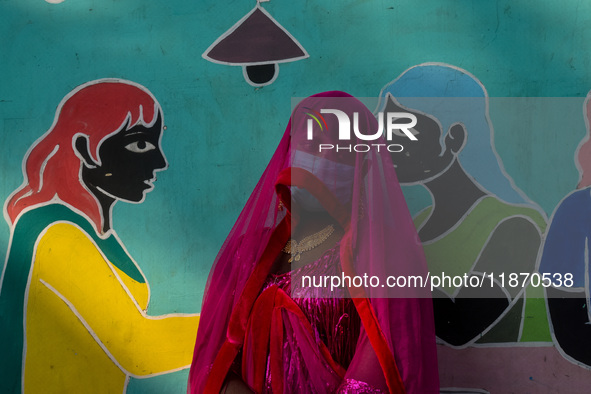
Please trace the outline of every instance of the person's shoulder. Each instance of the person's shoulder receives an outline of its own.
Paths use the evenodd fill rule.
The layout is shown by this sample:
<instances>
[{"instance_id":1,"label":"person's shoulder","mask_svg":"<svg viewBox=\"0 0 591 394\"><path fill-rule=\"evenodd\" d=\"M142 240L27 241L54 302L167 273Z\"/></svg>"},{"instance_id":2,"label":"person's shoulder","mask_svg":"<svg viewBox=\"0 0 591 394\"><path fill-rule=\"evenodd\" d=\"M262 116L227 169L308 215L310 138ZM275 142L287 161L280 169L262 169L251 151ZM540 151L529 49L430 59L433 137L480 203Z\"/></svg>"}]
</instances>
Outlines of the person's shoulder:
<instances>
[{"instance_id":1,"label":"person's shoulder","mask_svg":"<svg viewBox=\"0 0 591 394\"><path fill-rule=\"evenodd\" d=\"M70 221L80 225L90 222L84 216L77 212L67 205L55 202L46 204L37 206L30 209L21 214L16 220L14 226L19 226L35 224L43 224L47 225L59 221Z\"/></svg>"},{"instance_id":2,"label":"person's shoulder","mask_svg":"<svg viewBox=\"0 0 591 394\"><path fill-rule=\"evenodd\" d=\"M266 240L268 241L274 229L270 227L264 227L252 230L251 230L239 235L236 237L235 246L239 247L250 243L254 243L259 244Z\"/></svg>"},{"instance_id":3,"label":"person's shoulder","mask_svg":"<svg viewBox=\"0 0 591 394\"><path fill-rule=\"evenodd\" d=\"M584 218L586 219L591 216L591 188L583 188L585 189L576 190L572 192L565 197L558 204L554 214L554 219L557 217L568 217L573 220Z\"/></svg>"},{"instance_id":4,"label":"person's shoulder","mask_svg":"<svg viewBox=\"0 0 591 394\"><path fill-rule=\"evenodd\" d=\"M570 193L566 196L563 199L559 204L559 208L560 207L581 206L580 207L586 206L591 203L591 187L586 187L588 188L580 189L576 190Z\"/></svg>"},{"instance_id":5,"label":"person's shoulder","mask_svg":"<svg viewBox=\"0 0 591 394\"><path fill-rule=\"evenodd\" d=\"M433 209L433 208L432 204L422 209L414 215L413 220L414 223L417 228L422 225L424 221L428 218L431 213Z\"/></svg>"},{"instance_id":6,"label":"person's shoulder","mask_svg":"<svg viewBox=\"0 0 591 394\"><path fill-rule=\"evenodd\" d=\"M95 234L94 228L88 218L67 205L57 202L52 202L47 204L36 206L20 214L15 221L13 225L13 237L20 238L24 237L28 239L35 238L45 231L49 228L59 223L68 223L78 228L82 231L88 234L88 236L94 238Z\"/></svg>"},{"instance_id":7,"label":"person's shoulder","mask_svg":"<svg viewBox=\"0 0 591 394\"><path fill-rule=\"evenodd\" d=\"M495 215L504 222L508 221L519 222L525 220L530 222L539 228L540 232L545 230L547 223L547 217L540 208L533 204L517 204L504 201L494 196L488 196L483 198L480 204L480 209L488 215Z\"/></svg>"}]
</instances>

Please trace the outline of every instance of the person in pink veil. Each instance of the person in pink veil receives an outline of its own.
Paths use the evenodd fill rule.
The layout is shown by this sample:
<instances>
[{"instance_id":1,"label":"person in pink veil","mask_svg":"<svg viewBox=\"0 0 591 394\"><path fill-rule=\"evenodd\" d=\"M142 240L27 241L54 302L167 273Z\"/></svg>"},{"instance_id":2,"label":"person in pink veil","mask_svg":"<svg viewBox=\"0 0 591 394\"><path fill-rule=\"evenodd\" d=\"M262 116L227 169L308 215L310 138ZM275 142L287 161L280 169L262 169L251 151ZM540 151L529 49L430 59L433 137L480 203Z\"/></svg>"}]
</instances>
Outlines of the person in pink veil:
<instances>
[{"instance_id":1,"label":"person in pink veil","mask_svg":"<svg viewBox=\"0 0 591 394\"><path fill-rule=\"evenodd\" d=\"M281 142L217 256L208 279L189 379L188 393L438 393L439 389L432 305L428 289L385 287L387 276L427 276L426 265L421 245L396 178L385 140L361 141L353 132L349 141L341 141L337 115L320 113L322 109L336 109L354 121L353 125L367 135L376 134L379 125L372 113L358 100L343 92L325 92L302 100L294 110ZM376 278L372 282L346 281L345 277L360 278ZM330 282L319 285L321 278L332 278ZM341 278L343 282L335 285L334 278Z\"/></svg>"}]
</instances>

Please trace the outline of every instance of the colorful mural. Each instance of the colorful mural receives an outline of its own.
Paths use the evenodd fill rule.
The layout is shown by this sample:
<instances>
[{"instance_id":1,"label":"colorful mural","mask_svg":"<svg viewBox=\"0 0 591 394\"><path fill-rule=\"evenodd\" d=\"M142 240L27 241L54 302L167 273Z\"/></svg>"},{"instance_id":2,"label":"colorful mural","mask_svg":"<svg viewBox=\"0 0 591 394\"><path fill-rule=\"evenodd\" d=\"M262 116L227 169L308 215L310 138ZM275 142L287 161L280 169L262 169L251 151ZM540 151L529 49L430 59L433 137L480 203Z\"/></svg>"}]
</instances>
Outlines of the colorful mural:
<instances>
[{"instance_id":1,"label":"colorful mural","mask_svg":"<svg viewBox=\"0 0 591 394\"><path fill-rule=\"evenodd\" d=\"M8 199L5 205L5 216L12 230L6 261L0 282L0 339L3 355L0 359L0 391L4 393L73 392L124 392L129 378L154 375L189 367L199 316L177 314L150 317L146 312L150 297L150 289L142 270L129 254L113 229L112 209L117 201L141 203L153 188L157 172L164 170L168 165L161 146L161 137L165 128L160 105L147 89L134 83L116 79L89 81L67 95L58 107L53 125L30 149L23 162L24 182Z\"/></svg>"},{"instance_id":2,"label":"colorful mural","mask_svg":"<svg viewBox=\"0 0 591 394\"><path fill-rule=\"evenodd\" d=\"M584 393L591 382L590 360L585 338L590 319L586 267L588 184L572 190L580 180L579 170L587 167L585 148L576 149L588 130L580 108L591 87L591 53L583 48L591 40L591 2L452 0L396 1L321 0L314 2L183 0L0 0L0 201L24 204L0 226L0 250L5 253L0 292L1 382L16 389L34 386L34 371L46 380L44 392L61 384L93 384L97 391L129 394L185 393L194 332L210 266L273 153L291 110L290 99L336 89L372 99L395 75L397 87L382 104L407 108L421 118L424 148L408 146L408 156L397 155L400 177L407 176L404 190L434 272L495 272L517 262L519 269L535 273L534 246L541 275L576 271L578 291L496 287L499 297L450 304L467 291L453 286L439 289L440 380L448 392ZM107 136L86 138L78 128L35 158L31 147L54 120L57 103L78 85L104 77L135 81L149 88L163 106L167 128L154 148L138 154L128 150L118 155L116 136L102 153L114 165L100 173L106 163L98 154ZM258 31L284 33L309 57L282 66L279 78L275 59L204 60L212 46L226 38L246 37L238 24L223 34L235 21L265 23ZM38 162L43 181L31 188L61 185L35 202L14 194L23 187L23 159ZM449 103L450 124L427 99L423 107L413 104L423 77L439 87L445 82L451 86L441 94ZM126 152L154 157L136 184L118 170L140 162L126 160ZM171 325L178 340L169 360L159 352L169 344L168 327L152 331L152 324ZM88 196L75 203L63 190L79 186ZM245 82L245 67L253 66L255 83ZM99 199L91 191L100 189L112 197ZM123 125L123 119L104 133L111 134ZM58 156L67 149L75 153L67 160ZM127 178L132 189L116 187ZM132 203L109 205L109 198ZM435 176L414 172L415 165ZM419 153L426 158L419 163L412 156ZM129 147L142 152L149 144ZM572 158L581 153L580 169ZM165 167L157 152L166 152ZM155 119L145 112L146 125Z\"/></svg>"},{"instance_id":3,"label":"colorful mural","mask_svg":"<svg viewBox=\"0 0 591 394\"><path fill-rule=\"evenodd\" d=\"M589 134L585 137L576 154L581 176L578 190L565 197L552 217L547 235L545 212L520 190L506 172L494 145L493 128L489 113L489 97L482 83L467 71L445 63L428 63L411 67L381 90L378 111L410 112L418 118L413 132L421 144L405 142L405 151L391 154L400 182L407 185L422 185L429 193L431 204L416 213L414 220L423 244L431 274L507 277L529 275L539 278L551 278L554 287L526 280L511 286L500 281L484 287L443 285L433 292L437 335L439 342L438 353L442 393L562 392L582 392L591 378L588 369L591 362L585 340L589 319L587 245L590 198L588 174L584 172L589 156ZM529 102L515 106L522 110L517 116L527 119L540 115L541 108L555 108L555 114L561 111L556 101L545 102ZM587 128L590 108L588 95L584 111ZM510 101L496 107L509 108ZM508 110L504 115L515 120Z\"/></svg>"},{"instance_id":4,"label":"colorful mural","mask_svg":"<svg viewBox=\"0 0 591 394\"><path fill-rule=\"evenodd\" d=\"M517 188L504 170L493 144L492 127L488 113L488 94L480 81L466 71L450 65L434 63L412 67L384 88L380 94L382 111L414 113L418 120L416 131L421 141L405 143L405 151L391 154L400 180L403 184L420 184L428 189L433 200L432 205L418 214L414 219L424 246L431 271L435 274L463 275L506 274L534 271L541 238L546 226L544 213ZM449 345L463 346L476 342L513 342L532 339L522 338L521 313L524 308L525 288L503 286L499 283L491 288L479 289L449 286L439 289L448 295L434 294L437 331L438 337ZM546 320L543 314L539 321L527 320L538 328ZM490 332L497 325L503 326L502 330Z\"/></svg>"},{"instance_id":5,"label":"colorful mural","mask_svg":"<svg viewBox=\"0 0 591 394\"><path fill-rule=\"evenodd\" d=\"M591 146L589 122L591 118L591 94L586 97L583 111L587 127L587 134L576 151L575 158L580 174L580 180L575 191L566 196L558 205L553 215L545 241L539 269L540 273L563 279L558 285L546 289L548 311L554 341L563 356L570 361L587 369L591 369L591 349L590 302L589 238L591 234L591 177L590 171L591 157Z\"/></svg>"},{"instance_id":6,"label":"colorful mural","mask_svg":"<svg viewBox=\"0 0 591 394\"><path fill-rule=\"evenodd\" d=\"M493 130L488 111L488 93L478 79L466 71L448 64L430 63L411 67L381 90L379 112L411 112L418 120L415 130L417 142L406 142L404 151L391 154L401 184L421 184L428 190L433 203L415 216L415 224L422 240L430 271L434 275L495 277L534 272L539 248L546 225L545 213L519 190L505 171L494 146ZM468 345L515 346L517 342L549 341L543 296L535 287L503 285L495 279L490 286L479 287L446 285L437 288L433 294L436 328L436 334L442 344L462 349ZM439 355L442 365L456 364L456 355L449 359ZM478 388L492 388L487 385Z\"/></svg>"}]
</instances>

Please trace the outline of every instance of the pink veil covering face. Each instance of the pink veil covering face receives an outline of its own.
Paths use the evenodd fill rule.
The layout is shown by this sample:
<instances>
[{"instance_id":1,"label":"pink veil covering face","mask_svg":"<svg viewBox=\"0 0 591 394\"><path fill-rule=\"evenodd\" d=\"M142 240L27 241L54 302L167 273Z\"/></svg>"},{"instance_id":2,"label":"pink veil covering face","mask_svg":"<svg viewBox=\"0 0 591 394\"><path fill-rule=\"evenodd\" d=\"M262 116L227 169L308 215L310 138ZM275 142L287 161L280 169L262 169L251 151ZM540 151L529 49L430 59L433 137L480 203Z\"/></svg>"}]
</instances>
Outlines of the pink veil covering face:
<instances>
[{"instance_id":1,"label":"pink veil covering face","mask_svg":"<svg viewBox=\"0 0 591 394\"><path fill-rule=\"evenodd\" d=\"M315 129L312 140L307 139L308 121L322 109L333 108L346 113L352 122L357 112L359 129L365 134L373 134L378 126L373 114L358 100L342 92L327 92L304 99L294 110L290 122L276 151L220 251L208 278L189 382L189 392L201 393L220 386L211 382L225 378L228 363L242 347L248 318L270 268L269 261L274 259L289 238L291 227L297 225L298 213L290 211L290 185L308 190L347 231L341 242L342 271L348 275L377 276L384 285L388 276L426 276L427 270L422 248L396 178L385 140L361 141L351 132L351 141L339 141L338 124L334 115L324 113L320 119L324 130ZM364 381L376 387L388 388L390 392L435 393L439 391L432 306L427 289L376 287L349 288L363 324L354 358L344 378ZM296 152L319 161L337 163L344 171L313 165L290 169L293 159L299 166ZM382 144L379 150L375 147L367 152L331 149L318 150L320 144L337 146ZM325 289L321 296L335 296ZM352 189L347 193L347 183Z\"/></svg>"}]
</instances>

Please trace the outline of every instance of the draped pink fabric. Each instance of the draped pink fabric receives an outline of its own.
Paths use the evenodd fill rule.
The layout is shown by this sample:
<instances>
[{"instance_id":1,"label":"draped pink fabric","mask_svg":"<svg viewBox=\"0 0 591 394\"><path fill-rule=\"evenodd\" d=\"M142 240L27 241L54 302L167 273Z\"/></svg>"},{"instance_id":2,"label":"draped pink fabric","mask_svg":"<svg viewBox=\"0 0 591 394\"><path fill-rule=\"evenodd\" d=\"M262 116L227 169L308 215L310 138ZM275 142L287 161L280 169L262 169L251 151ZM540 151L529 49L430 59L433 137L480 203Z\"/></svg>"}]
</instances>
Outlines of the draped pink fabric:
<instances>
[{"instance_id":1,"label":"draped pink fabric","mask_svg":"<svg viewBox=\"0 0 591 394\"><path fill-rule=\"evenodd\" d=\"M427 276L427 270L422 248L406 205L384 140L362 141L352 132L350 140L339 140L339 125L334 114L321 114L321 109L337 109L348 115L365 135L374 134L378 127L375 117L360 101L342 92L326 92L303 100L294 110L290 122L276 151L217 256L208 279L187 390L192 393L218 393L230 368L241 358L241 378L260 393L270 375L273 392L307 392L329 393L341 389L351 382L359 387L371 387L394 393L435 393L439 391L432 306L428 289L414 287L400 288L384 286L348 287L336 293L327 288L296 292L298 286L292 286L291 292L268 283L273 263L299 222L299 213L289 194L294 186L311 194L345 231L340 244L339 272L345 275L377 276L384 285L388 276ZM314 340L315 326L296 303L298 297L314 297L318 300L351 296L362 325L353 357L346 369L337 363L324 343ZM286 377L283 367L295 343L302 360L300 368L326 375L318 384L299 390ZM377 144L367 152L342 149L319 149L319 144L333 145ZM318 119L312 140L308 139L309 119Z\"/></svg>"}]
</instances>

